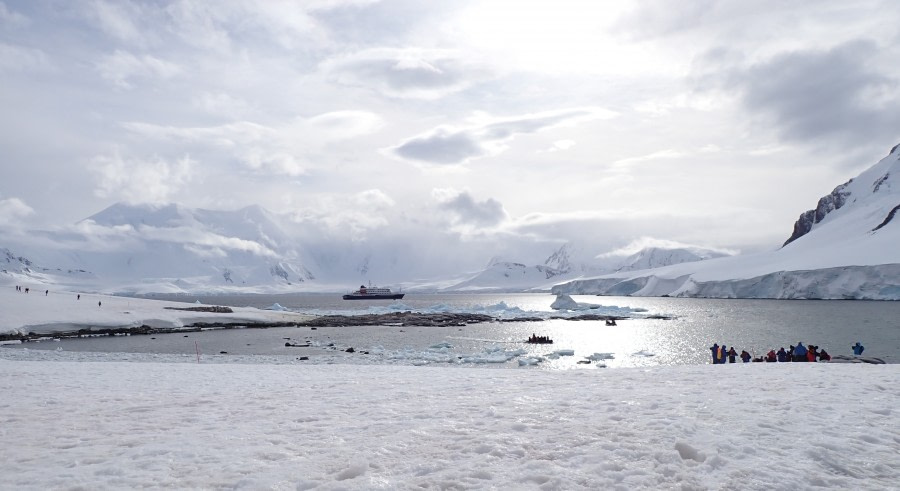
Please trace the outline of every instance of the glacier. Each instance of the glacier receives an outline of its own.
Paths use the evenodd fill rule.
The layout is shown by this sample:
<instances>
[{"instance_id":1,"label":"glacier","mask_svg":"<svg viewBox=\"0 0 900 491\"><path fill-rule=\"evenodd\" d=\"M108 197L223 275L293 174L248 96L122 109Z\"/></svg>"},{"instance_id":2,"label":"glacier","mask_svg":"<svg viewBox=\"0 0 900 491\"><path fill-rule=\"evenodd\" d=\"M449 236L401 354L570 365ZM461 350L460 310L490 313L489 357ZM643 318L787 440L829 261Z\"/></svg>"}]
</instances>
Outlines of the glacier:
<instances>
[{"instance_id":1,"label":"glacier","mask_svg":"<svg viewBox=\"0 0 900 491\"><path fill-rule=\"evenodd\" d=\"M895 219L900 199L900 144L877 163L819 200L816 208L801 214L791 235L781 248L761 253L717 258L656 268L585 277L554 285L551 290L554 294L581 294L726 298L823 299L900 300L900 220Z\"/></svg>"}]
</instances>

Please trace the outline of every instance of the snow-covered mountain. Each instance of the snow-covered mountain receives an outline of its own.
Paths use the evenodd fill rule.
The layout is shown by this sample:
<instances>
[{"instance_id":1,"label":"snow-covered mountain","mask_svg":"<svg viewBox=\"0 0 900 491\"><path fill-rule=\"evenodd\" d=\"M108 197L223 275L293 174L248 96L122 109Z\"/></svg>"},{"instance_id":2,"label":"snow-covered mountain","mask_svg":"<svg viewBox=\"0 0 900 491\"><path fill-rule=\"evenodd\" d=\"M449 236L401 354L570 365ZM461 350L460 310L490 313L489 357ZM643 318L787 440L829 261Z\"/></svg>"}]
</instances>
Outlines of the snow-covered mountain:
<instances>
[{"instance_id":1,"label":"snow-covered mountain","mask_svg":"<svg viewBox=\"0 0 900 491\"><path fill-rule=\"evenodd\" d=\"M314 280L315 276L304 263L302 255L276 218L260 207L253 206L234 211L193 210L177 205L130 205L118 203L64 230L34 232L27 244L18 244L17 250L27 250L27 254L6 250L7 275L22 281L107 290L142 292L190 291L215 291L249 287L261 287L272 290ZM55 265L58 269L48 266L37 268L34 264Z\"/></svg>"},{"instance_id":2,"label":"snow-covered mountain","mask_svg":"<svg viewBox=\"0 0 900 491\"><path fill-rule=\"evenodd\" d=\"M484 270L480 271L464 281L444 289L450 291L547 291L560 282L580 277L606 274L611 272L630 271L703 260L727 255L721 252L697 247L680 246L656 247L646 247L630 255L621 252L609 253L593 257L584 257L583 253L571 244L565 244L556 250L541 265L528 265L517 262L504 261L497 258L492 259Z\"/></svg>"},{"instance_id":3,"label":"snow-covered mountain","mask_svg":"<svg viewBox=\"0 0 900 491\"><path fill-rule=\"evenodd\" d=\"M722 252L694 247L679 247L675 248L649 247L643 249L621 261L620 265L614 269L615 272L632 271L656 268L671 265L705 260L717 257L724 257L728 255Z\"/></svg>"},{"instance_id":4,"label":"snow-covered mountain","mask_svg":"<svg viewBox=\"0 0 900 491\"><path fill-rule=\"evenodd\" d=\"M900 145L893 147L888 156L819 200L816 207L801 214L784 246L777 250L758 254L719 258L634 272L621 272L572 281L552 288L555 293L589 294L742 298L825 298L900 299L900 220L897 216L900 209Z\"/></svg>"}]
</instances>

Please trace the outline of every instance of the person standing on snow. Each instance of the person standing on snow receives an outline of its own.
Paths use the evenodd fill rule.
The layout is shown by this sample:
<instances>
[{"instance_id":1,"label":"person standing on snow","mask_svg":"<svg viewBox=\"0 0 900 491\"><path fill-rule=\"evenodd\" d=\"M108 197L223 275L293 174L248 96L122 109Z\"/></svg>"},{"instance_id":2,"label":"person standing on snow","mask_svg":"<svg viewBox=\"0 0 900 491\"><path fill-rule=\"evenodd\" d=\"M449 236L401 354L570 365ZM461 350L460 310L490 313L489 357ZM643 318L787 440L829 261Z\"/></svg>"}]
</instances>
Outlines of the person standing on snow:
<instances>
[{"instance_id":1,"label":"person standing on snow","mask_svg":"<svg viewBox=\"0 0 900 491\"><path fill-rule=\"evenodd\" d=\"M717 343L714 343L714 344L710 349L712 353L712 361L713 365L718 363L717 357L718 349L719 347Z\"/></svg>"},{"instance_id":2,"label":"person standing on snow","mask_svg":"<svg viewBox=\"0 0 900 491\"><path fill-rule=\"evenodd\" d=\"M735 363L736 361L737 352L735 350L733 346L732 346L727 353L728 355L729 363Z\"/></svg>"},{"instance_id":3,"label":"person standing on snow","mask_svg":"<svg viewBox=\"0 0 900 491\"><path fill-rule=\"evenodd\" d=\"M807 358L807 353L808 351L806 347L802 345L802 342L798 342L797 346L793 349L793 362L804 362L808 361Z\"/></svg>"},{"instance_id":4,"label":"person standing on snow","mask_svg":"<svg viewBox=\"0 0 900 491\"><path fill-rule=\"evenodd\" d=\"M855 356L860 356L863 352L865 347L861 345L860 342L856 342L856 344L851 347Z\"/></svg>"}]
</instances>

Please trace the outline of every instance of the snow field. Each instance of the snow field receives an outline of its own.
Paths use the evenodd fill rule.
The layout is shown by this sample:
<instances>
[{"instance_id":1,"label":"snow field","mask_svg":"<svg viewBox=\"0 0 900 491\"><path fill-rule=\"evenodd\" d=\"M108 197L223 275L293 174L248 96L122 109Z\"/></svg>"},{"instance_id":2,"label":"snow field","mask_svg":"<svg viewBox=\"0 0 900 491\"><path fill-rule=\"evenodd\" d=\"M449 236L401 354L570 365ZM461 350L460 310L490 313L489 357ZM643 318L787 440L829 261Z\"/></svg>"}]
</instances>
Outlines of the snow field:
<instances>
[{"instance_id":1,"label":"snow field","mask_svg":"<svg viewBox=\"0 0 900 491\"><path fill-rule=\"evenodd\" d=\"M896 489L900 478L900 434L898 413L900 365L796 364L748 364L560 372L384 366L316 365L312 366L94 362L0 361L0 459L13 471L0 474L0 489L97 488L388 489L775 489L788 485L793 489Z\"/></svg>"}]
</instances>

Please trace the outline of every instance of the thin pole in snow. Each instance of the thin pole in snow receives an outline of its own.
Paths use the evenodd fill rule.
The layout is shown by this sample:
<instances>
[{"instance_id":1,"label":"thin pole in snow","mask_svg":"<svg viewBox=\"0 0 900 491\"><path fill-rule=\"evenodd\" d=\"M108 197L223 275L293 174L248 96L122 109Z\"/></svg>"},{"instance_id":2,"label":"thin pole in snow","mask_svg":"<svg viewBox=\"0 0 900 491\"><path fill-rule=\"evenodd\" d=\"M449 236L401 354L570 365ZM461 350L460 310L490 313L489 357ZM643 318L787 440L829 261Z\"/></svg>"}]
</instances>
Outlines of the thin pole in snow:
<instances>
[{"instance_id":1,"label":"thin pole in snow","mask_svg":"<svg viewBox=\"0 0 900 491\"><path fill-rule=\"evenodd\" d=\"M195 339L195 347L197 355L197 359L198 365L200 362L200 352L198 344L198 343Z\"/></svg>"}]
</instances>

